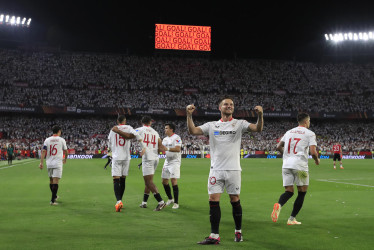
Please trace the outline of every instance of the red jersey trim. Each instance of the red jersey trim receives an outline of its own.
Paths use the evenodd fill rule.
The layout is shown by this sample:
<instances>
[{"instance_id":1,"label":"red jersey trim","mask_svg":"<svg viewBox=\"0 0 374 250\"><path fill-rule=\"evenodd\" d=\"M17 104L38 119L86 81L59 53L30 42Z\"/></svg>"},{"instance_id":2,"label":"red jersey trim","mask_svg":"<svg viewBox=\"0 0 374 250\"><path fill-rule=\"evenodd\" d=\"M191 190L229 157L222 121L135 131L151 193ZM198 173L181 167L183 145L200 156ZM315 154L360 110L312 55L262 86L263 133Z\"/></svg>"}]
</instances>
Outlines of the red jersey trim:
<instances>
[{"instance_id":1,"label":"red jersey trim","mask_svg":"<svg viewBox=\"0 0 374 250\"><path fill-rule=\"evenodd\" d=\"M227 122L234 120L233 119L233 117L230 117L232 118L228 121ZM223 122L224 122L221 117L220 121Z\"/></svg>"}]
</instances>

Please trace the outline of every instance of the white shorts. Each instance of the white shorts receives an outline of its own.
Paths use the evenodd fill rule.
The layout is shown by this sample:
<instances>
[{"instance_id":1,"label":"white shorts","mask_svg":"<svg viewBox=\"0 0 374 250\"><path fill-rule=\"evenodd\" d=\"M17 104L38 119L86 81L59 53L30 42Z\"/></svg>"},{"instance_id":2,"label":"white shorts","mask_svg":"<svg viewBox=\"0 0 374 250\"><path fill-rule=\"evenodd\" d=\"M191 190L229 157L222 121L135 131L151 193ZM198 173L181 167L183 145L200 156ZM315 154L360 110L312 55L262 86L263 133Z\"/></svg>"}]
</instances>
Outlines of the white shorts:
<instances>
[{"instance_id":1,"label":"white shorts","mask_svg":"<svg viewBox=\"0 0 374 250\"><path fill-rule=\"evenodd\" d=\"M112 176L128 176L130 160L112 160Z\"/></svg>"},{"instance_id":2,"label":"white shorts","mask_svg":"<svg viewBox=\"0 0 374 250\"><path fill-rule=\"evenodd\" d=\"M180 164L168 164L166 167L164 163L164 168L163 166L161 177L164 179L169 179L173 178L178 179L180 178Z\"/></svg>"},{"instance_id":3,"label":"white shorts","mask_svg":"<svg viewBox=\"0 0 374 250\"><path fill-rule=\"evenodd\" d=\"M309 185L309 173L306 171L303 172L306 173L306 176L302 176L299 172L301 171L294 169L290 169L284 168L282 170L283 186L292 186L295 184L296 186L300 186Z\"/></svg>"},{"instance_id":4,"label":"white shorts","mask_svg":"<svg viewBox=\"0 0 374 250\"><path fill-rule=\"evenodd\" d=\"M241 171L239 170L210 170L208 181L208 193L211 194L219 193L223 193L225 188L226 188L226 192L229 194L238 195L240 194L241 184Z\"/></svg>"},{"instance_id":5,"label":"white shorts","mask_svg":"<svg viewBox=\"0 0 374 250\"><path fill-rule=\"evenodd\" d=\"M61 167L57 167L59 168L48 168L48 176L51 178L60 178L61 180L62 176L62 170L63 168Z\"/></svg>"},{"instance_id":6,"label":"white shorts","mask_svg":"<svg viewBox=\"0 0 374 250\"><path fill-rule=\"evenodd\" d=\"M159 164L159 159L155 160L143 160L142 163L142 168L143 176L151 175L155 175L154 174L157 168L158 162Z\"/></svg>"}]
</instances>

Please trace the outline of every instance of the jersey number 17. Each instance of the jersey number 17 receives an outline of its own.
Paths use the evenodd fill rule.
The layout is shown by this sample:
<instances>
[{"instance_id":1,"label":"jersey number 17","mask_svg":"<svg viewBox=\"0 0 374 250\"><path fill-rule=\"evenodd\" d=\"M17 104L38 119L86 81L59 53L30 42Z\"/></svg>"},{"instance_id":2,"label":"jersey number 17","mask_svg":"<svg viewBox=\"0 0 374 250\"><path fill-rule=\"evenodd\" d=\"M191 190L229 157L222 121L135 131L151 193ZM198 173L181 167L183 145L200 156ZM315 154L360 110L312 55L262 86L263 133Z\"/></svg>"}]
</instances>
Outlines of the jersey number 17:
<instances>
[{"instance_id":1,"label":"jersey number 17","mask_svg":"<svg viewBox=\"0 0 374 250\"><path fill-rule=\"evenodd\" d=\"M294 145L293 152L295 154L297 154L296 149L297 144L298 144L301 139L302 138L293 138L296 142ZM290 137L288 144L288 154L290 154L291 145L292 137L291 139Z\"/></svg>"}]
</instances>

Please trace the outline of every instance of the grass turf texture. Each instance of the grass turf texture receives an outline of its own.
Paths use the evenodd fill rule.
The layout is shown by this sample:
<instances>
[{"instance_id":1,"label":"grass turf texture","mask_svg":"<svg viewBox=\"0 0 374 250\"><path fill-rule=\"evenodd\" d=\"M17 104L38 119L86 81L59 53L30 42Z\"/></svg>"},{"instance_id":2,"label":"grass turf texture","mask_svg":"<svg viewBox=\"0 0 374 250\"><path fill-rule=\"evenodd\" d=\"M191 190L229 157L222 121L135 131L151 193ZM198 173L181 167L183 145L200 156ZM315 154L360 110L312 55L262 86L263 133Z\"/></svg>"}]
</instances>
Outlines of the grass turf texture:
<instances>
[{"instance_id":1,"label":"grass turf texture","mask_svg":"<svg viewBox=\"0 0 374 250\"><path fill-rule=\"evenodd\" d=\"M180 207L177 211L167 207L159 212L152 211L157 205L156 200L150 195L147 209L138 208L143 196L144 186L141 171L136 168L141 159L132 159L124 197L124 210L120 213L115 212L115 201L110 170L103 170L107 159L81 160L67 160L59 188L60 206L50 206L49 201L51 196L46 169L38 170L38 161L12 161L18 165L8 168L6 161L0 162L0 249L112 249L116 248L129 249L199 249L209 247L195 244L210 234L209 211L207 189L207 180L209 169L209 159L183 159L179 184L180 196ZM374 165L372 160L343 160L345 169L333 170L332 160L321 160L321 166L316 166L310 160L310 186L302 209L297 218L303 225L287 227L286 223L291 211L297 192L282 209L278 223L273 223L270 216L274 204L283 192L280 159L243 159L241 202L243 209L243 232L244 242L238 243L234 242L234 225L230 203L226 192L221 199L220 249L366 249L373 249L374 241L372 234L374 215ZM163 160L161 160L154 179L164 199L167 199L161 183L161 172Z\"/></svg>"}]
</instances>

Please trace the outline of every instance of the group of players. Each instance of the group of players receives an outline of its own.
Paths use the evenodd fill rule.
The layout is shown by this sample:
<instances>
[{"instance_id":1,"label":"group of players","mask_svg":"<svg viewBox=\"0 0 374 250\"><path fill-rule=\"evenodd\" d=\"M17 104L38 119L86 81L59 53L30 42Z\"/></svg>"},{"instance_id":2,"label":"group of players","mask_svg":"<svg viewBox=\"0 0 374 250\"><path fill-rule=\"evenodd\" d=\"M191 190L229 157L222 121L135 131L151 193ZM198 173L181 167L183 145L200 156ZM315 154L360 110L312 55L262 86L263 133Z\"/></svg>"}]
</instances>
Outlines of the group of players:
<instances>
[{"instance_id":1,"label":"group of players","mask_svg":"<svg viewBox=\"0 0 374 250\"><path fill-rule=\"evenodd\" d=\"M143 126L134 130L130 125L126 125L126 120L125 116L119 116L118 121L118 126L114 126L110 133L108 138L109 142L109 148L112 153L112 172L114 187L114 191L117 201L115 207L117 212L120 212L123 206L122 199L125 188L125 181L128 174L131 157L130 152L131 139L136 139L140 144L142 148L140 155L142 156L142 169L145 185L143 201L140 205L141 208L147 208L147 202L151 191L159 205L153 211L161 211L164 207L174 203L172 209L178 209L179 205L178 201L179 193L178 185L177 181L180 177L181 153L181 148L182 142L180 137L174 133L175 129L175 125L171 124L165 124L165 130L166 138L162 141L157 131L152 128L152 119L148 116L143 117L141 121ZM169 201L164 202L153 180L154 174L159 162L159 152L166 152L166 157L162 172L163 185ZM171 193L171 189L169 183L170 178L174 194L174 200Z\"/></svg>"},{"instance_id":2,"label":"group of players","mask_svg":"<svg viewBox=\"0 0 374 250\"><path fill-rule=\"evenodd\" d=\"M208 122L200 126L195 126L192 116L196 109L195 105L188 105L186 109L188 130L191 135L204 135L209 137L211 160L210 172L208 178L209 210L211 229L210 235L197 243L203 245L220 244L219 226L221 217L220 202L221 195L225 189L229 196L232 207L232 213L235 225L235 231L234 242L243 242L242 230L242 207L240 203L241 179L240 152L242 135L247 132L262 132L264 123L262 107L257 105L254 109L258 117L256 124L243 120L233 118L234 108L233 98L226 97L221 99L218 106L221 113L221 120ZM113 127L108 138L113 160L112 165L112 171L114 190L117 201L115 208L118 213L123 207L122 199L125 188L125 181L128 174L130 158L130 140L135 139L141 144L142 168L145 185L143 200L139 207L146 208L149 195L151 191L159 204L154 210L159 211L169 204L174 203L173 209L179 208L177 180L180 176L181 155L180 150L182 141L180 137L174 133L175 127L171 124L165 124L165 132L167 136L162 142L158 133L151 127L152 121L150 117L143 117L142 121L143 127L135 129L127 125L125 116L119 116L118 125ZM277 145L277 150L283 154L282 177L285 191L274 205L271 217L273 221L277 222L281 209L294 194L294 185L296 185L298 192L291 215L287 221L287 225L300 225L296 218L303 204L309 183L308 157L309 159L309 151L317 166L320 162L317 150L316 134L310 130L310 116L304 112L297 115L298 126L286 132ZM53 136L45 140L41 159L40 168L43 168L43 160L46 155L52 195L51 204L56 205L58 182L62 173L62 164L66 162L67 152L65 140L60 137L61 129L55 125L53 129ZM167 203L163 200L156 186L152 180L159 160L158 152L166 150L166 158L162 173L163 184L168 198ZM169 185L170 178L174 194L174 200ZM64 152L66 157L61 161Z\"/></svg>"}]
</instances>

